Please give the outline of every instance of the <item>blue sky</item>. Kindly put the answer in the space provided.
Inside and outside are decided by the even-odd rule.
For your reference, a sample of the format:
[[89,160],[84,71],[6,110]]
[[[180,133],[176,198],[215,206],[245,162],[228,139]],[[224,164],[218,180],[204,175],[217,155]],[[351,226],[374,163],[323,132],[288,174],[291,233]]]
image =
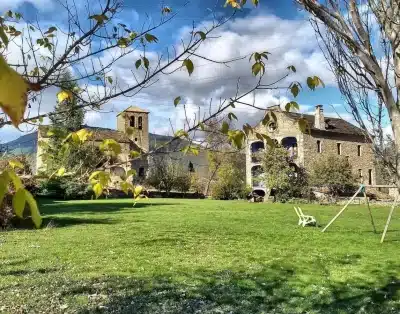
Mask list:
[[[303,82],[308,75],[317,75],[327,84],[326,88],[311,92],[305,88],[297,99],[303,112],[312,113],[316,104],[323,104],[327,115],[335,116],[335,111],[348,120],[352,119],[343,106],[343,100],[336,86],[333,78],[319,49],[312,29],[307,19],[307,15],[296,7],[293,0],[268,1],[261,0],[259,8],[254,8],[250,1],[238,15],[215,34],[218,38],[204,42],[200,50],[201,54],[217,60],[224,60],[245,55],[255,51],[271,51],[271,57],[267,64],[265,81],[269,82],[285,74],[287,65],[294,65],[299,70],[286,83],[296,80]],[[171,133],[171,125],[175,128],[182,127],[185,117],[182,108],[173,108],[173,98],[181,95],[190,116],[199,110],[206,111],[212,98],[212,106],[216,106],[218,97],[233,97],[237,77],[241,78],[242,85],[241,90],[245,90],[254,80],[251,76],[250,65],[247,60],[232,64],[229,68],[208,63],[203,60],[193,60],[195,64],[195,71],[191,78],[182,71],[170,76],[162,76],[154,86],[132,98],[122,98],[116,99],[105,105],[101,112],[88,112],[85,119],[88,124],[105,127],[116,128],[116,113],[131,105],[142,107],[150,110],[150,132],[165,134]],[[174,46],[179,47],[181,36],[187,36],[191,24],[202,25],[211,19],[211,11],[218,15],[229,15],[231,10],[223,7],[224,0],[193,0],[183,7],[186,1],[174,0],[162,2],[180,14],[171,22],[154,32],[161,42],[151,47],[151,53],[156,54]],[[42,23],[66,27],[66,21],[57,0],[1,0],[0,11],[10,9],[22,12],[26,19],[37,19]],[[125,0],[117,21],[125,24],[132,29],[139,29],[148,18],[156,19],[160,16],[161,2],[157,0],[136,1]],[[291,97],[287,92],[279,93],[267,91],[258,93],[254,96],[256,105],[263,107],[278,104],[285,104]],[[113,66],[113,76],[122,82],[128,84],[136,57],[128,57]],[[234,111],[240,122],[256,123],[262,115],[261,111],[239,106]],[[54,109],[57,89],[49,89],[43,96],[42,113]],[[11,127],[0,129],[0,141],[4,143],[19,136],[21,132]],[[95,12],[98,1],[91,1],[91,9]],[[32,131],[32,129],[21,126],[22,131]],[[253,96],[245,100],[253,101]],[[82,15],[83,20],[88,18]]]

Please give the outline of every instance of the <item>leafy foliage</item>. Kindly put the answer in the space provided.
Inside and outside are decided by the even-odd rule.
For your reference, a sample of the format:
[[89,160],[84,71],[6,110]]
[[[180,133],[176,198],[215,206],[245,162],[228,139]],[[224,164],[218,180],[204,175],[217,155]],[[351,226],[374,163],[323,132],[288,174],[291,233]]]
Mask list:
[[338,196],[340,193],[352,188],[352,187],[356,182],[356,180],[349,162],[345,157],[337,155],[321,155],[312,165],[310,176],[310,184],[317,187],[324,187],[328,188],[330,194],[334,197]]
[[278,146],[273,146],[259,153],[262,165],[262,172],[258,174],[261,181],[263,181],[270,191],[274,190],[275,199],[280,201],[295,197],[302,197],[307,191],[307,177],[304,169],[300,168],[291,162],[288,152],[285,148]]

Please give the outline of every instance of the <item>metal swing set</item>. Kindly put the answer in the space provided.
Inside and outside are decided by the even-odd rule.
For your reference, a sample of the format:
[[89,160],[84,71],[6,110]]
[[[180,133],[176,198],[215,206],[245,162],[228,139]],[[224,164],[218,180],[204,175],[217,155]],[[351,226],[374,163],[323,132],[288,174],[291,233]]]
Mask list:
[[[378,233],[377,232],[373,217],[368,198],[366,192],[366,187],[375,188],[383,187],[388,188],[397,188],[394,186],[370,185],[366,186],[366,185],[361,184],[358,190],[339,212],[332,219],[323,229],[322,232],[325,232],[334,221],[345,211],[348,206],[356,197],[359,193],[363,193],[366,202],[374,232],[374,233]],[[383,243],[395,208],[399,197],[398,194],[397,194],[393,203],[390,210],[386,223],[380,242],[381,243]]]

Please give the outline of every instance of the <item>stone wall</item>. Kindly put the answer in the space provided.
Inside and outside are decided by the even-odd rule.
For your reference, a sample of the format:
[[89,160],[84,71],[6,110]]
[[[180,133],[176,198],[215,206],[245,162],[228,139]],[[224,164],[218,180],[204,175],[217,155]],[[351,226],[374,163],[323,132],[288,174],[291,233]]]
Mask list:
[[[355,175],[359,178],[359,170],[361,170],[362,175],[362,179],[360,179],[360,183],[369,184],[369,171],[372,170],[372,184],[376,184],[376,177],[374,161],[374,156],[371,144],[366,141],[363,137],[359,136],[332,134],[323,131],[319,132],[314,131],[312,135],[304,134],[303,150],[304,156],[304,160],[303,164],[306,169],[310,169],[315,160],[320,156],[333,155],[338,155],[338,144],[340,144],[341,155],[347,157]],[[321,152],[318,154],[317,141],[320,141],[321,148]],[[361,156],[358,156],[358,146],[361,146]]]
[[[296,164],[303,164],[304,159],[303,142],[304,135],[300,130],[297,123],[293,120],[289,119],[283,112],[275,111],[275,113],[277,120],[275,124],[276,128],[275,129],[271,126],[272,120],[264,126],[260,122],[254,129],[254,131],[263,134],[265,134],[274,139],[280,144],[282,140],[287,137],[292,137],[296,138],[297,142],[297,151],[296,158],[293,159]],[[252,162],[251,144],[260,141],[254,134],[250,134],[247,141],[246,152],[246,184],[252,186],[252,177],[251,172],[251,168],[260,164]],[[264,146],[267,147],[267,144],[264,140]]]

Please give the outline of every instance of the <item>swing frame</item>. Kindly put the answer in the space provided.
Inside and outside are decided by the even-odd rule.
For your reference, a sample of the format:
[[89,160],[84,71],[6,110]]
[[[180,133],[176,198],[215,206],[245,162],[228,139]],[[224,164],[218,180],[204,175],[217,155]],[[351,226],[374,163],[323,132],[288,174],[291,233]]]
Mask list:
[[[366,185],[361,184],[359,188],[351,198],[345,205],[331,220],[323,229],[322,232],[325,232],[332,223],[345,211],[348,206],[356,197],[359,193],[363,193],[368,209],[374,233],[377,233],[376,227],[373,219],[372,212],[370,207],[368,198],[366,192],[366,187],[375,188],[383,187],[388,188],[397,188],[396,186],[392,186]],[[380,242],[381,243],[383,243],[390,224],[391,219],[395,208],[397,204],[399,196],[399,194],[397,194],[391,207],[385,226]]]

